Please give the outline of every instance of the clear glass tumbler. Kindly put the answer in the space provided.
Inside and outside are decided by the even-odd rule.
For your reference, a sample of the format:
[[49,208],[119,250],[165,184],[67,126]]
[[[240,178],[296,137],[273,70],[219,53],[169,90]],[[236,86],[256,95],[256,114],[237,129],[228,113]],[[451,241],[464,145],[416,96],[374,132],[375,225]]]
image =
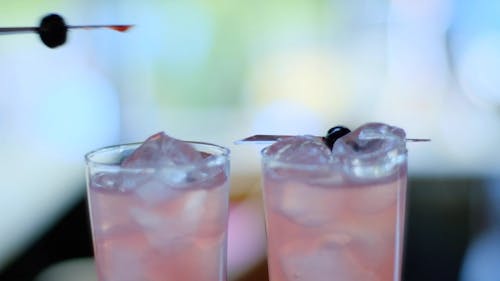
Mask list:
[[[278,159],[267,147],[262,152],[262,180],[268,243],[268,266],[270,281],[394,281],[401,279],[401,265],[404,229],[407,176],[407,162],[406,149],[391,150],[389,157],[394,160],[390,164],[378,162],[364,161],[363,157],[352,159],[346,156],[337,161],[320,164],[297,164]],[[297,153],[306,153],[302,150]]]
[[189,142],[202,156],[203,160],[191,165],[168,165],[151,168],[126,168],[121,165],[122,160],[139,147],[141,143],[120,145],[103,148],[89,153],[85,157],[89,208],[98,276],[100,281],[201,281],[226,281],[227,222],[228,218],[229,183],[229,150],[223,147],[207,143]]

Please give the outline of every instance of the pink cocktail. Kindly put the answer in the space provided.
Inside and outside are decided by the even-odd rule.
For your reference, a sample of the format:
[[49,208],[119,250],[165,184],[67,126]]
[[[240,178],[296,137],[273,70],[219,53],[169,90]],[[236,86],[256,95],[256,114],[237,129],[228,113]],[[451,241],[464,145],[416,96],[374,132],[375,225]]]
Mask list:
[[407,180],[407,163],[404,131],[387,125],[371,123],[363,126],[336,141],[331,151],[324,143],[323,139],[311,136],[300,136],[283,139],[262,151],[263,184],[268,242],[268,260],[270,281],[399,281],[401,274],[401,264],[404,230],[406,184]]
[[210,144],[190,142],[183,142],[170,138],[163,134],[158,134],[151,137],[143,144],[122,145],[105,148],[89,153],[86,157],[89,207],[91,218],[95,256],[99,281],[200,281],[226,281],[226,254],[229,184],[228,186],[229,151],[222,147]]

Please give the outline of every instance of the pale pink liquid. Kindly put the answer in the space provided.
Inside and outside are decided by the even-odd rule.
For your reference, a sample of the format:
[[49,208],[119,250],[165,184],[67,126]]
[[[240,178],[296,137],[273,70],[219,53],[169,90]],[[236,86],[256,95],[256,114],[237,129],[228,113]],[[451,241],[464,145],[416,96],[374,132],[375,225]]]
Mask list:
[[[91,179],[89,187],[89,200],[98,277],[102,281],[226,281],[226,234],[228,210],[228,178],[223,172],[202,186],[195,185],[165,193],[141,195],[135,190],[125,192],[117,190],[104,190],[95,186]],[[150,199],[144,201],[143,195]],[[154,203],[150,202],[153,197]]]
[[387,281],[400,280],[402,247],[404,227],[406,184],[406,169],[402,166],[398,172],[389,178],[376,182],[355,183],[337,179],[316,184],[302,182],[296,179],[272,178],[274,174],[264,170],[264,192],[268,241],[268,255],[269,275],[271,281]]

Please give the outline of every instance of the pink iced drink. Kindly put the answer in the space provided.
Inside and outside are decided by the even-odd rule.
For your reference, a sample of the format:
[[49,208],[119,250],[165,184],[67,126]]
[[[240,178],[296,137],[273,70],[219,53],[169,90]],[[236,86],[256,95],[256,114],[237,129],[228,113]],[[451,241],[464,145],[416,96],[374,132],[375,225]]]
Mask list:
[[310,136],[300,136],[284,139],[263,150],[263,183],[268,241],[268,260],[270,281],[387,281],[400,280],[402,247],[404,227],[405,197],[407,176],[405,139],[404,132],[400,129],[381,124],[372,123],[365,125],[338,140],[331,151],[324,145],[322,139]]
[[226,258],[228,203],[228,151],[224,148],[208,144],[180,142],[161,133],[150,137],[143,145],[126,145],[102,149],[87,155],[88,195],[98,276],[100,281],[226,281]]

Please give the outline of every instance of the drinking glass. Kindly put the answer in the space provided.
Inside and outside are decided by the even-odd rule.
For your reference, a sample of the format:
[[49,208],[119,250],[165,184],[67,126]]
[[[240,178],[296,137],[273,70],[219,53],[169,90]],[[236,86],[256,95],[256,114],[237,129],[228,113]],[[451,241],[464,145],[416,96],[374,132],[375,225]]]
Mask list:
[[229,179],[229,149],[217,145],[198,142],[187,142],[201,154],[203,160],[194,164],[178,165],[163,165],[155,167],[135,168],[125,167],[121,164],[141,143],[111,146],[93,151],[85,155],[88,201],[96,262],[99,281],[221,281],[226,281],[226,262]]

